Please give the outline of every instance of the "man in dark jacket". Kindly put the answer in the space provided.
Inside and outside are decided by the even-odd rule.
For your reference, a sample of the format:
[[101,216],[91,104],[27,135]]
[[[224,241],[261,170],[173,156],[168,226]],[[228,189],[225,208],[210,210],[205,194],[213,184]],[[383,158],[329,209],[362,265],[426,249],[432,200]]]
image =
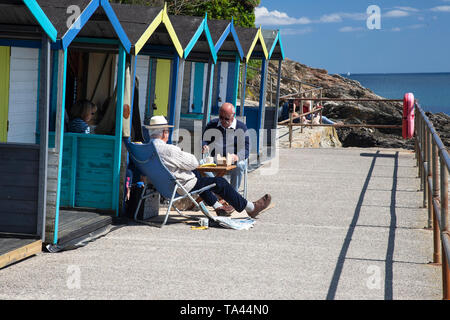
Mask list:
[[245,171],[247,169],[250,146],[249,137],[247,133],[247,125],[235,118],[235,107],[230,103],[224,103],[219,110],[219,118],[211,121],[206,127],[203,133],[203,153],[209,154],[213,157],[218,154],[224,157],[230,154],[236,167],[231,173],[231,179],[230,183],[235,190],[238,191]]

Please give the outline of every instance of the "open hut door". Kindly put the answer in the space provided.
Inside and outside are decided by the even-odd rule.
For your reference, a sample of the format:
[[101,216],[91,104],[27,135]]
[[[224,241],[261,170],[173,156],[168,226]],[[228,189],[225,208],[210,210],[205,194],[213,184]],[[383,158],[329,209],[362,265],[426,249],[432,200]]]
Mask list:
[[126,64],[125,75],[125,81],[124,96],[124,100],[123,105],[124,103],[123,118],[123,131],[122,136],[125,137],[130,137],[131,135],[131,105],[132,93],[131,95],[132,82],[130,68],[130,64]]

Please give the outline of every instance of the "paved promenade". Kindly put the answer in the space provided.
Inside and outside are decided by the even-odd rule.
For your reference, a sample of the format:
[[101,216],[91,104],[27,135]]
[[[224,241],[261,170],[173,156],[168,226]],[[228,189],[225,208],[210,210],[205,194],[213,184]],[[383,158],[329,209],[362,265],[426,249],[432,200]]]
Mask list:
[[441,269],[428,264],[432,259],[432,232],[424,229],[427,219],[427,209],[420,208],[422,201],[413,153],[400,150],[371,149],[279,149],[279,158],[249,175],[249,198],[255,200],[267,192],[271,193],[276,206],[261,215],[254,228],[248,231],[237,231],[215,228],[193,231],[186,223],[176,222],[161,229],[140,225],[129,225],[116,230],[82,248],[55,254],[43,253],[0,271],[0,299],[343,299],[441,299]]

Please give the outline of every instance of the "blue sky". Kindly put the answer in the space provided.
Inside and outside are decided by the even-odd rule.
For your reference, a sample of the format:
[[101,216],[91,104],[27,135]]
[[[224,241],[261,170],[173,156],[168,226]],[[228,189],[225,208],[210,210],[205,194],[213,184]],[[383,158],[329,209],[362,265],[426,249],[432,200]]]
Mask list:
[[[315,68],[323,68],[332,73],[402,73],[425,72],[450,72],[450,0],[402,0],[376,0],[370,1],[358,0],[261,0],[260,6],[255,11],[257,25],[269,29],[280,29],[286,55],[289,58]],[[368,24],[376,27],[377,17],[366,13],[370,5],[376,5],[380,10],[380,29],[369,29]]]

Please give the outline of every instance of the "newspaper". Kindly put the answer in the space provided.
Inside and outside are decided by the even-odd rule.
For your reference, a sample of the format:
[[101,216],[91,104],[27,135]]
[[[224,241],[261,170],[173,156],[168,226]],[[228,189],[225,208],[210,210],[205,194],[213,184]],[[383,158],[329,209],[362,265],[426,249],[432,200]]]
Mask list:
[[199,204],[202,211],[207,217],[217,223],[221,226],[227,228],[237,230],[248,230],[253,227],[256,221],[254,219],[248,218],[234,219],[227,217],[216,217],[210,214],[209,210],[208,210],[203,202]]
[[215,221],[216,222],[223,227],[238,230],[247,230],[251,229],[254,225],[256,220],[249,218],[234,219],[227,217],[217,217],[216,216]]

